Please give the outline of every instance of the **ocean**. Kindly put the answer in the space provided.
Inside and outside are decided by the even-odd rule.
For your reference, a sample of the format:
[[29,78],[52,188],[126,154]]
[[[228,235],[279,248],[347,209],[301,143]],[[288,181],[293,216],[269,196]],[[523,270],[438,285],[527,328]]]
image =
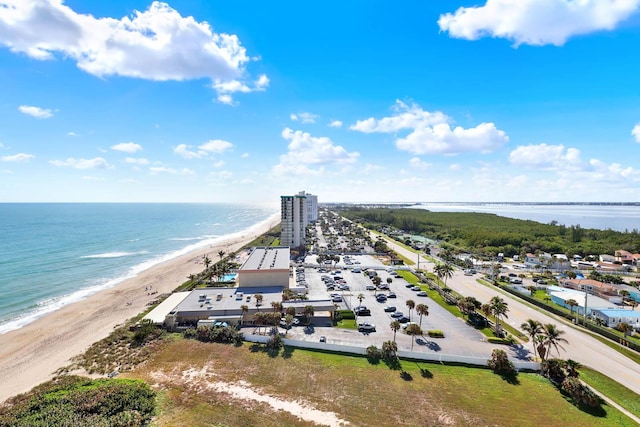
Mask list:
[[0,334],[17,329],[44,315],[99,291],[113,286],[157,264],[177,257],[195,249],[212,245],[227,237],[246,233],[279,211],[276,205],[190,204],[155,204],[18,203],[0,205]]
[[640,230],[640,204],[560,204],[526,203],[421,203],[410,207],[426,209],[435,212],[470,212],[491,213],[506,217],[534,221],[547,224],[553,221],[566,226],[578,225],[582,228],[591,228],[605,230],[609,229],[623,232],[627,231]]

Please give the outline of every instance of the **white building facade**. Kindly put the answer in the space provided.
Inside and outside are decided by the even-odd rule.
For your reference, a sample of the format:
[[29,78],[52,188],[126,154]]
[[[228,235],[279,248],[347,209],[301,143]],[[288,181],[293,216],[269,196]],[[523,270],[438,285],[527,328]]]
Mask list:
[[297,247],[304,244],[306,236],[306,226],[308,222],[307,216],[308,212],[307,208],[306,197],[303,192],[293,196],[281,196],[281,246]]

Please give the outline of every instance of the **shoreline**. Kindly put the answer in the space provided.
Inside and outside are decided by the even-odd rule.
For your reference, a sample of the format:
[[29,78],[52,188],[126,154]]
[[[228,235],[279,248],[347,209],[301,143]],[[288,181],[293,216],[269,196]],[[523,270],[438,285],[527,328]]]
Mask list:
[[[204,267],[199,261],[207,253],[212,260],[216,260],[218,251],[237,252],[240,248],[266,232],[281,220],[278,213],[242,232],[236,233],[222,239],[213,246],[198,248],[177,257],[152,266],[133,277],[45,315],[22,327],[0,335],[0,403],[17,394],[29,391],[34,387],[52,378],[56,370],[69,364],[71,358],[84,352],[91,345],[109,335],[116,326],[146,310],[147,304],[161,294],[170,293],[187,280],[188,276],[202,271]],[[154,292],[148,292],[149,286]]]

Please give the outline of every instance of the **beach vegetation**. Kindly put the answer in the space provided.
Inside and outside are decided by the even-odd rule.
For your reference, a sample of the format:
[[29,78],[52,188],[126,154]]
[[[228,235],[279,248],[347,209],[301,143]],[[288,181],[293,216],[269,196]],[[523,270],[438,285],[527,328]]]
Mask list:
[[34,388],[29,392],[11,398],[0,407],[0,427],[55,426],[144,426],[150,424],[156,408],[155,392],[144,381],[131,379],[91,379],[79,376],[59,376]]

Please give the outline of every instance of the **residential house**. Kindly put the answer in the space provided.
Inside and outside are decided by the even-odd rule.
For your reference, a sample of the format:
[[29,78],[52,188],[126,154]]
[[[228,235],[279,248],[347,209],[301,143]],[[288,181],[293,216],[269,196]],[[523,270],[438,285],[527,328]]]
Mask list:
[[634,261],[633,254],[625,250],[616,250],[615,253],[615,260],[620,263],[630,265],[634,263]]
[[633,330],[640,330],[640,313],[634,310],[626,309],[592,309],[592,316],[601,319],[606,326],[614,328],[620,323],[626,323],[632,326]]

